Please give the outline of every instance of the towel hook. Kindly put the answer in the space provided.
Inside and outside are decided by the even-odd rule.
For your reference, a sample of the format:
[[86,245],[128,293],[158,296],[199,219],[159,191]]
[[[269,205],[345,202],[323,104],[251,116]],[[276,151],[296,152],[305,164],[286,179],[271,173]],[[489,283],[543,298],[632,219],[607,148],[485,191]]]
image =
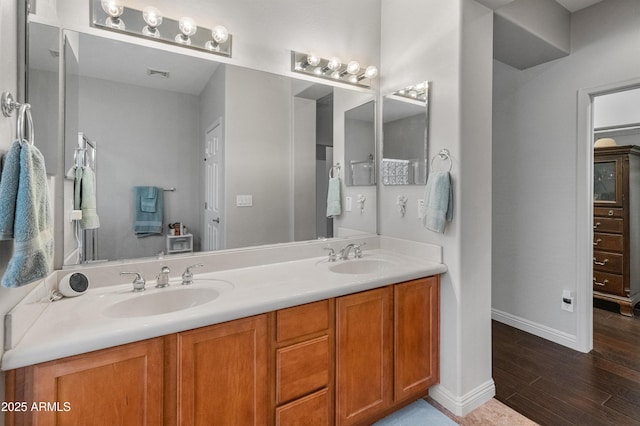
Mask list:
[[331,168],[329,172],[329,178],[333,178],[336,177],[336,173],[334,172],[337,172],[339,177],[339,174],[341,166],[340,163],[338,163],[332,167]]
[[442,160],[449,160],[449,167],[448,171],[449,173],[452,169],[452,161],[449,150],[445,148],[446,149],[441,149],[438,154],[433,157],[432,157],[430,165],[431,165],[431,169],[433,169],[433,163],[437,156],[438,157]]
[[[10,92],[3,92],[0,99],[0,107],[4,116],[7,117],[11,117],[14,111],[18,109],[17,126],[17,137],[19,141],[25,140],[33,145],[34,135],[34,130],[33,121],[30,110],[31,106],[27,103],[22,103],[16,102]],[[26,121],[26,135],[25,132],[25,117]]]

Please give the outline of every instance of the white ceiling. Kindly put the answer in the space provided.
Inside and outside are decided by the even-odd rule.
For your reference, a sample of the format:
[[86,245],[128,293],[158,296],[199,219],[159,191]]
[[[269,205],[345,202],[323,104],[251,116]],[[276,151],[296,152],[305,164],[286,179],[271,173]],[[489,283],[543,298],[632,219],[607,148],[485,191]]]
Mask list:
[[[588,7],[603,0],[556,0],[556,2],[563,6],[567,10],[572,13],[584,8]],[[494,10],[506,5],[514,1],[515,0],[477,0],[482,4]]]

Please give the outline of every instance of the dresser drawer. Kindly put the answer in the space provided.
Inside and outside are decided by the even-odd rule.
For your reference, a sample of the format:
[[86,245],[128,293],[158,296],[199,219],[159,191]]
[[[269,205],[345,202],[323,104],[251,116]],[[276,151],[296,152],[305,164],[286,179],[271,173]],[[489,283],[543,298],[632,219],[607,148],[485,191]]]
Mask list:
[[597,271],[593,271],[593,290],[608,293],[624,296],[624,292],[623,277],[620,275],[616,275]]
[[276,355],[276,403],[280,404],[305,395],[329,385],[330,367],[329,342],[328,336],[322,336],[315,339],[278,349]]
[[623,231],[623,219],[611,218],[594,217],[594,221],[593,226],[594,232],[622,233]]
[[618,254],[609,252],[605,252],[594,250],[593,253],[593,267],[594,271],[605,272],[616,274],[623,274],[623,254]]
[[624,210],[625,209],[617,208],[612,208],[594,207],[594,217],[600,217],[619,218],[623,218]]
[[326,330],[329,328],[329,300],[325,300],[276,311],[276,336],[278,343],[295,338]]
[[612,234],[594,233],[593,240],[593,245],[594,249],[599,250],[611,251],[622,252],[624,248],[624,240],[623,235],[617,234]]

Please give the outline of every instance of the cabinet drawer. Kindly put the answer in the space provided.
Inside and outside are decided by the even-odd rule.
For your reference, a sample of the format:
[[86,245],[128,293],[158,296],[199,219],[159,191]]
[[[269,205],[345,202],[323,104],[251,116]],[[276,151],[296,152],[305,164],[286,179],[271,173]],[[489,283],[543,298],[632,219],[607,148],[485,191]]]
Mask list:
[[276,403],[280,404],[300,397],[327,386],[329,382],[329,375],[330,361],[328,336],[321,337],[283,348],[277,349],[276,360]]
[[276,333],[277,341],[280,342],[322,331],[329,329],[329,300],[324,300],[316,302],[277,311],[276,318]]
[[593,267],[595,271],[606,272],[617,274],[623,274],[623,255],[614,253],[598,251],[594,250],[593,255]]
[[615,294],[620,295],[624,295],[623,281],[623,277],[620,275],[616,275],[597,271],[593,271],[593,290],[603,292]]
[[604,217],[617,218],[621,218],[623,217],[624,209],[618,208],[610,208],[598,207],[594,207],[594,217]]
[[594,231],[600,232],[623,233],[623,220],[621,219],[610,218],[594,217],[594,221],[593,226]]
[[276,409],[276,426],[301,425],[315,425],[320,426],[329,425],[331,416],[328,389],[323,389],[308,396],[294,401]]
[[622,252],[624,247],[624,240],[623,235],[617,234],[610,234],[594,233],[593,241],[593,245],[594,249],[601,250]]

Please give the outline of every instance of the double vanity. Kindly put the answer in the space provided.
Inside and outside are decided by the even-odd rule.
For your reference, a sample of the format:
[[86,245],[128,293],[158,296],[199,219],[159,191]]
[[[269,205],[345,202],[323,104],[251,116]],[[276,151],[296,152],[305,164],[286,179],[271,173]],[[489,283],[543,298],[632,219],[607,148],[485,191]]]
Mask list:
[[[90,289],[82,296],[49,302],[48,295],[59,279],[71,271],[57,271],[9,313],[5,321],[7,335],[2,367],[7,373],[7,401],[58,403],[59,410],[11,412],[16,424],[36,422],[86,424],[99,415],[108,424],[367,424],[426,394],[428,388],[438,382],[439,354],[439,275],[445,272],[440,247],[379,236],[353,238],[279,245],[150,261],[131,262],[78,269],[90,279]],[[120,272],[135,272],[146,278],[145,291],[135,291],[131,279]],[[170,269],[168,287],[160,272],[165,265]],[[187,267],[203,264],[186,274],[187,285],[182,285]]]

